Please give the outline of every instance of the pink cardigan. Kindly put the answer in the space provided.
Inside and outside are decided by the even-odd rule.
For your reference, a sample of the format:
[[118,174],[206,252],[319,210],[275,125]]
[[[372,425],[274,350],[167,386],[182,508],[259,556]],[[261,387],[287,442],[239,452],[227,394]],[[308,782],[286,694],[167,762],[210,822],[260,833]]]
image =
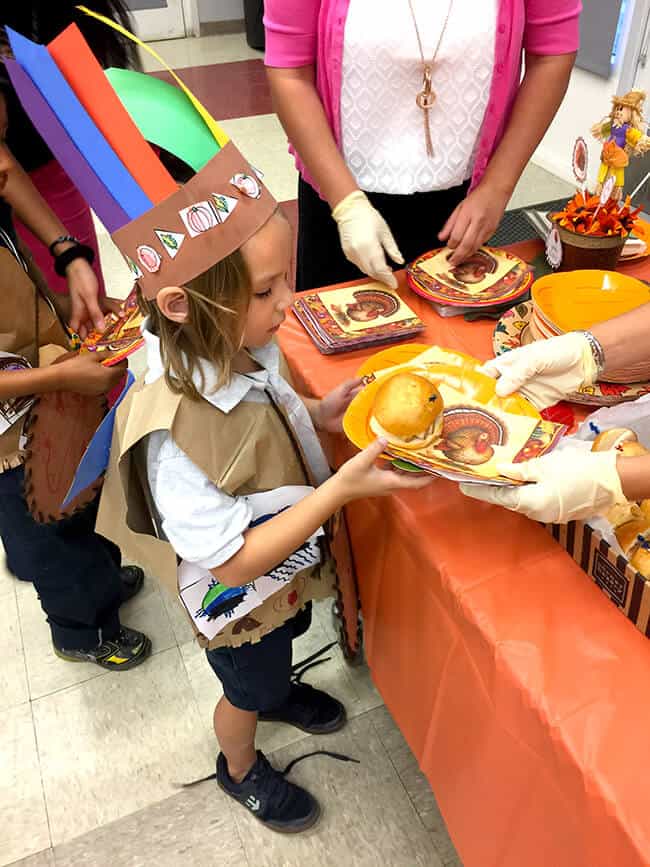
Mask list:
[[[499,0],[496,36],[494,76],[473,173],[472,188],[479,182],[504,132],[520,81],[523,50],[536,54],[549,55],[577,52],[579,44],[579,17],[582,6],[581,0]],[[283,68],[315,65],[317,72],[317,88],[337,143],[341,142],[340,97],[345,23],[350,0],[265,0],[266,66]],[[297,166],[307,181],[312,182],[298,157]]]

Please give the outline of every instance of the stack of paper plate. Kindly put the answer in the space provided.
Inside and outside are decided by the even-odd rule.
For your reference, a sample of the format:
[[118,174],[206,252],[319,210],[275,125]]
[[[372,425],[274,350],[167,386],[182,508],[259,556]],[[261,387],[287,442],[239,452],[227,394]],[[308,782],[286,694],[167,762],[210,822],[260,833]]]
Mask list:
[[[502,317],[495,330],[494,339],[495,354],[501,353],[536,340],[548,339],[575,330],[588,330],[597,324],[634,310],[650,301],[650,287],[641,281],[616,272],[587,270],[551,274],[536,281],[532,287],[531,302],[517,305]],[[608,405],[635,398],[650,390],[650,361],[621,369],[607,372],[606,380],[588,388],[570,398],[575,401],[592,405]]]
[[424,254],[407,267],[407,277],[409,286],[415,293],[431,302],[438,313],[443,316],[461,315],[467,312],[498,310],[514,303],[529,291],[534,275],[526,262],[508,251],[495,248],[483,247],[460,266],[453,267],[445,261],[452,252],[445,248],[436,249]]

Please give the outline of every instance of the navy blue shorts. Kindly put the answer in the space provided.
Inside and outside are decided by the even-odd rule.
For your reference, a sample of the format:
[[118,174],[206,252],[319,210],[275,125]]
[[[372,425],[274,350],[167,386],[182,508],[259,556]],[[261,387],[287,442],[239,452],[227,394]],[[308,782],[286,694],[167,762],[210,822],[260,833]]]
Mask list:
[[311,623],[311,601],[296,616],[266,635],[257,643],[247,643],[237,647],[222,647],[205,651],[208,661],[223,686],[224,695],[232,705],[242,710],[263,712],[273,710],[281,706],[289,696],[292,665],[292,641],[307,631]]

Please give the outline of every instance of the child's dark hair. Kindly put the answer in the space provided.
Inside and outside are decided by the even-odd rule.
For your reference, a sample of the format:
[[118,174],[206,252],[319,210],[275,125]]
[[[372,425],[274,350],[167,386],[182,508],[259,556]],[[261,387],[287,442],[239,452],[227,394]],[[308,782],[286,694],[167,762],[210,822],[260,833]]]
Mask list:
[[[31,0],[27,2],[3,3],[1,24],[10,27],[26,37],[46,45],[71,23],[77,24],[102,67],[141,68],[136,45],[125,37],[103,23],[78,10],[79,0]],[[129,30],[133,29],[126,0],[94,0],[87,5],[94,11],[112,20]]]
[[200,400],[204,382],[198,389],[193,380],[196,373],[203,377],[201,360],[212,362],[221,373],[216,389],[228,383],[232,373],[232,362],[240,349],[245,319],[252,292],[248,270],[241,251],[237,250],[183,286],[187,294],[188,310],[187,322],[180,324],[172,321],[162,314],[154,300],[145,299],[138,286],[138,299],[141,311],[150,318],[149,327],[159,337],[166,381],[171,390],[195,400]]

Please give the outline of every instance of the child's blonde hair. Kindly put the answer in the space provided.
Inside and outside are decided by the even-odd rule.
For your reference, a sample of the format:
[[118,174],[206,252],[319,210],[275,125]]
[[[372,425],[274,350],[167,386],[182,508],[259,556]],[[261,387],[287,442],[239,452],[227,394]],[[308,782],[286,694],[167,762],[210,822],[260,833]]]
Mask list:
[[241,347],[241,341],[252,290],[248,269],[239,249],[184,286],[187,297],[188,315],[185,323],[175,323],[162,314],[155,301],[146,299],[138,288],[138,298],[141,310],[150,319],[149,328],[159,336],[166,381],[171,391],[199,401],[205,382],[198,389],[193,380],[194,374],[198,372],[202,380],[201,359],[214,363],[221,373],[216,389],[228,383],[232,373],[232,361]]

